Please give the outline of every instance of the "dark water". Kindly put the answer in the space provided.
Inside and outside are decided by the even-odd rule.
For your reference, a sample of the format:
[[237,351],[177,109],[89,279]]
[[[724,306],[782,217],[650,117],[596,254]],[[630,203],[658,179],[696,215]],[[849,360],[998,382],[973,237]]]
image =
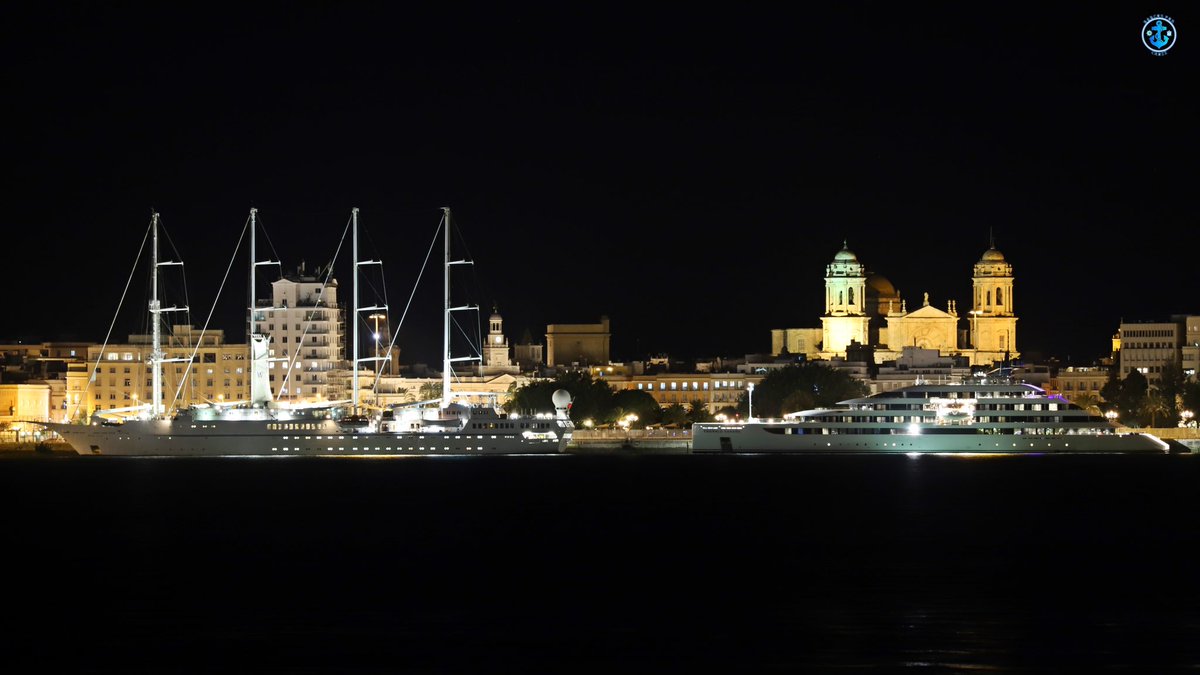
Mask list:
[[0,461],[6,540],[2,667],[79,672],[544,672],[567,673],[942,670],[1167,672],[1200,665],[1200,456],[947,458],[943,457],[566,457],[393,460],[160,460],[97,458],[32,458]]

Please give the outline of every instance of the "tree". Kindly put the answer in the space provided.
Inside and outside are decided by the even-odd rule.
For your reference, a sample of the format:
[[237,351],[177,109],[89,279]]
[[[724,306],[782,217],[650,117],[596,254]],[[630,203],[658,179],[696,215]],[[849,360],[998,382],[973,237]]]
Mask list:
[[1171,405],[1159,390],[1151,390],[1143,397],[1140,411],[1142,422],[1149,421],[1148,427],[1157,427],[1157,420],[1161,417],[1168,416],[1171,411]]
[[1100,395],[1105,403],[1104,410],[1115,410],[1120,396],[1121,388],[1121,381],[1118,376],[1118,369],[1115,365],[1108,368],[1108,379],[1100,390]]
[[662,410],[661,420],[664,425],[686,426],[689,423],[687,411],[680,403],[675,403]]
[[1075,405],[1093,415],[1098,415],[1102,414],[1100,406],[1101,400],[1097,394],[1090,392],[1083,392],[1075,396],[1073,401]]
[[695,400],[690,403],[687,415],[688,419],[693,423],[711,422],[714,416],[709,412],[707,404],[700,400]]
[[1181,365],[1173,360],[1167,360],[1161,368],[1161,378],[1157,387],[1158,391],[1166,401],[1168,408],[1166,415],[1172,418],[1177,418],[1179,410],[1176,406],[1176,402],[1181,396],[1186,378]]
[[[768,373],[753,392],[754,417],[778,417],[782,414],[815,407],[831,406],[843,400],[865,396],[869,393],[867,386],[847,373],[819,362],[808,362],[792,365]],[[739,401],[739,411],[748,415],[748,406]]]
[[570,418],[579,425],[585,419],[592,419],[600,424],[611,423],[617,418],[617,410],[613,403],[614,394],[612,388],[602,380],[595,380],[587,372],[568,372],[548,380],[537,380],[516,389],[505,408],[508,412],[525,413],[525,414],[554,411],[552,396],[559,389],[564,389],[571,394]]
[[1182,400],[1183,409],[1192,411],[1196,416],[1200,416],[1200,382],[1187,382],[1182,386],[1180,396]]
[[441,383],[430,382],[421,385],[418,391],[418,396],[421,401],[427,401],[441,398],[443,387]]
[[1147,380],[1143,374],[1134,368],[1120,384],[1120,390],[1115,402],[1122,421],[1128,426],[1142,426],[1142,411],[1145,399],[1149,388]]
[[661,414],[662,408],[652,395],[643,390],[629,389],[617,391],[613,396],[613,404],[617,411],[614,417],[619,417],[629,413],[635,414],[638,418],[633,424],[633,428],[643,428],[647,425],[658,423]]

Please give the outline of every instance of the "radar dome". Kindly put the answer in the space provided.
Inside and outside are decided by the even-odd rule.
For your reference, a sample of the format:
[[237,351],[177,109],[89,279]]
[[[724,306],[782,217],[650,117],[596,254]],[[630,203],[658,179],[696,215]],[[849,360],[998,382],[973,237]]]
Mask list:
[[558,389],[552,395],[552,401],[556,409],[557,408],[565,408],[570,405],[572,398],[569,392],[564,389]]

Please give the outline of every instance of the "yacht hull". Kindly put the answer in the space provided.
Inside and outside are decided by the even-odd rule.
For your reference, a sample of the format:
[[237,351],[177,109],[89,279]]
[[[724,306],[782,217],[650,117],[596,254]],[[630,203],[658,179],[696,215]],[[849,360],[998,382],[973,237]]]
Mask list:
[[1099,453],[1167,453],[1169,444],[1149,434],[1065,434],[1057,435],[965,433],[913,434],[845,434],[803,433],[787,433],[789,424],[695,424],[692,430],[692,453],[724,452],[743,453],[902,453],[995,454]]

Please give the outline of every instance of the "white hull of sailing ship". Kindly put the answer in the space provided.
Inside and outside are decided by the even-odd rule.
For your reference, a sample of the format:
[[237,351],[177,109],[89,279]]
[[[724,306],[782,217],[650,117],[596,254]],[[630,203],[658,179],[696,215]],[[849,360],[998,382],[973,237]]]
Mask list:
[[115,426],[95,425],[46,424],[47,428],[59,434],[79,455],[148,456],[380,456],[553,454],[563,452],[571,437],[571,427],[560,420],[538,420],[502,419],[484,424],[545,425],[542,429],[483,429],[481,434],[470,428],[460,432],[400,433],[361,432],[346,429],[333,420],[290,421],[285,422],[252,420],[211,423],[164,419],[160,420],[131,420]]

